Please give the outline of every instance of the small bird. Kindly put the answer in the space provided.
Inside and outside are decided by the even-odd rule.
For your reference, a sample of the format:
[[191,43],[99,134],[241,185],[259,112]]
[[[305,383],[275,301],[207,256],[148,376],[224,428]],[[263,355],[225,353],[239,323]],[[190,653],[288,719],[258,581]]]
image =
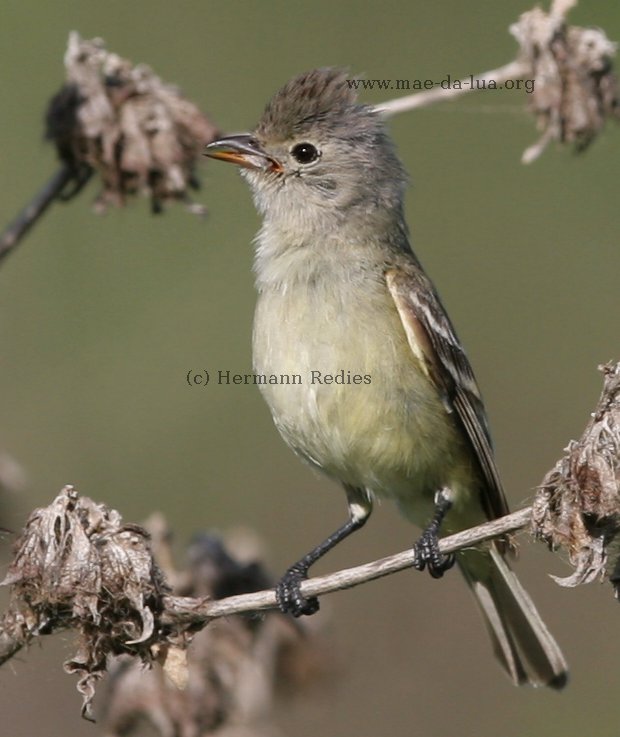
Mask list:
[[[369,519],[375,497],[392,498],[406,518],[425,530],[415,547],[415,566],[438,578],[454,563],[455,557],[439,554],[438,531],[452,533],[509,513],[496,466],[484,407],[472,369],[435,289],[410,246],[402,205],[407,177],[380,115],[370,106],[359,104],[344,70],[324,67],[289,80],[271,99],[253,133],[224,137],[206,146],[208,156],[240,165],[264,222],[256,238],[254,269],[258,294],[253,331],[254,374],[282,438],[303,460],[343,484],[348,502],[348,521],[287,570],[275,590],[281,610],[296,616],[315,613],[319,600],[302,596],[300,585],[312,564]],[[494,651],[513,682],[562,688],[568,679],[565,659],[527,594],[505,560],[506,543],[460,551],[455,559],[479,605],[492,639]]]

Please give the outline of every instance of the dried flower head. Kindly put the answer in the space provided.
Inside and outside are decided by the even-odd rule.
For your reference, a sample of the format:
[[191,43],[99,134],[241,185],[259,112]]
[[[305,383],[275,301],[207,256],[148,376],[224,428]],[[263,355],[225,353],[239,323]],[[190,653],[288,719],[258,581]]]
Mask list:
[[[164,653],[163,678],[158,666],[146,672],[135,659],[117,658],[110,663],[108,686],[102,701],[101,720],[105,733],[111,737],[134,734],[145,721],[160,735],[190,735],[225,734],[229,737],[272,737],[278,733],[273,724],[273,705],[276,694],[289,694],[325,676],[331,668],[333,653],[326,653],[325,642],[314,632],[317,622],[298,622],[275,611],[262,616],[236,615],[216,620],[195,634],[188,651],[170,648]],[[222,540],[217,534],[202,534],[196,537],[188,549],[188,567],[182,572],[166,569],[167,579],[180,582],[176,593],[194,597],[222,598],[255,591],[271,585],[272,581],[259,561],[260,547],[250,531],[238,531]],[[158,560],[170,559],[163,536],[153,529],[151,520],[148,524]]]
[[529,163],[539,156],[550,141],[572,144],[577,151],[583,151],[603,129],[606,119],[612,117],[620,120],[620,93],[613,66],[617,45],[609,40],[602,29],[568,26],[564,17],[574,3],[570,0],[555,0],[549,13],[537,8],[522,14],[518,22],[511,26],[510,31],[520,45],[519,58],[529,70],[527,74],[535,79],[535,89],[528,97],[530,108],[537,120],[539,129],[543,132],[539,141],[524,152],[523,161]]
[[160,634],[155,631],[155,620],[162,607],[162,600],[167,588],[151,554],[147,533],[140,526],[124,524],[119,513],[78,494],[73,487],[66,486],[50,506],[36,510],[32,513],[16,546],[15,555],[3,584],[11,587],[9,608],[12,621],[26,641],[37,635],[65,628],[75,628],[79,634],[77,654],[65,663],[65,669],[80,676],[78,687],[83,696],[83,715],[89,717],[96,682],[105,672],[109,655],[130,654],[148,663],[152,660],[151,643]]
[[[148,529],[123,522],[119,513],[78,494],[73,487],[66,486],[49,506],[33,511],[15,547],[14,557],[3,585],[10,586],[9,608],[0,619],[0,657],[9,657],[35,637],[71,627],[78,633],[77,651],[65,664],[65,671],[79,675],[78,690],[83,696],[82,716],[92,719],[91,705],[98,681],[109,672],[108,687],[99,710],[107,735],[128,735],[141,721],[148,720],[164,734],[205,734],[228,727],[231,734],[271,734],[271,709],[276,692],[290,692],[330,672],[333,660],[315,633],[316,623],[298,623],[276,611],[260,617],[247,613],[198,624],[175,614],[175,602],[182,601],[184,607],[200,607],[205,600],[252,592],[271,584],[251,534],[229,536],[225,545],[217,535],[197,536],[189,550],[189,565],[185,571],[174,570],[168,526],[161,516],[150,518]],[[162,571],[175,583],[178,597],[172,596]]]
[[618,569],[613,545],[620,529],[620,363],[602,367],[605,378],[603,391],[597,409],[593,414],[580,440],[571,442],[567,449],[567,453],[546,476],[537,494],[533,507],[533,522],[535,534],[548,543],[551,548],[565,548],[575,571],[569,578],[556,579],[562,586],[574,586],[603,577],[608,569],[612,569],[611,579],[618,594]]
[[205,207],[191,203],[187,190],[198,188],[199,184],[195,174],[195,164],[205,145],[217,137],[219,131],[200,110],[174,87],[165,83],[146,65],[132,65],[129,61],[105,49],[102,39],[82,40],[77,33],[71,32],[65,57],[66,83],[50,102],[47,114],[47,138],[55,142],[59,156],[74,172],[73,189],[64,196],[73,196],[95,171],[100,177],[102,187],[95,203],[96,211],[104,211],[111,205],[123,206],[128,196],[140,193],[150,197],[153,211],[159,212],[167,199],[184,201],[190,210],[202,214]]

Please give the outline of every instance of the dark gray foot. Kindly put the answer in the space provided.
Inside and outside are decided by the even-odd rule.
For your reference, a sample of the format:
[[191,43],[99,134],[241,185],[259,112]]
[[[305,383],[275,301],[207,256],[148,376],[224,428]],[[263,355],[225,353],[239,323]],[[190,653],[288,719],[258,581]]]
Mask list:
[[455,554],[443,555],[439,549],[439,533],[441,525],[452,504],[447,493],[442,490],[435,496],[435,513],[430,523],[414,546],[414,567],[420,571],[427,569],[432,577],[437,579],[442,577],[446,571],[453,567],[455,560]]
[[279,607],[282,612],[290,614],[295,617],[299,617],[302,615],[311,615],[315,613],[319,610],[319,602],[318,598],[314,597],[307,598],[302,595],[300,589],[301,583],[307,579],[308,572],[308,568],[296,564],[288,569],[276,587],[276,596]]
[[455,554],[442,555],[439,550],[437,533],[433,534],[425,531],[419,540],[415,543],[414,548],[415,559],[413,564],[416,569],[420,571],[427,569],[432,577],[437,579],[442,577],[446,571],[453,567],[455,560]]

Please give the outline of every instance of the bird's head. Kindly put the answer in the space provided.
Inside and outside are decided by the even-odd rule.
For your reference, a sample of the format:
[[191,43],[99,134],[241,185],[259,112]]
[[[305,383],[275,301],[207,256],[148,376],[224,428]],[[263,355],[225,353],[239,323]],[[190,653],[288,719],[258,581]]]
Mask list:
[[225,137],[208,145],[206,151],[207,156],[237,164],[252,188],[257,207],[264,216],[276,220],[302,217],[304,221],[314,217],[321,219],[354,212],[369,211],[375,208],[400,208],[406,176],[380,116],[371,107],[357,103],[355,90],[344,70],[324,67],[294,77],[272,97],[253,133]]

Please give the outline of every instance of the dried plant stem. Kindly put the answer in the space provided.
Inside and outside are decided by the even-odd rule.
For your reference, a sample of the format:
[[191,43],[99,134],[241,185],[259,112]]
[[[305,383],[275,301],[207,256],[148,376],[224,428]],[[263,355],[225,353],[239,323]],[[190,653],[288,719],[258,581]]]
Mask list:
[[508,80],[514,80],[521,79],[530,72],[528,65],[518,59],[498,68],[483,73],[473,77],[473,85],[471,78],[461,80],[460,85],[455,84],[448,88],[437,87],[381,103],[375,106],[376,111],[387,117],[426,106],[462,95],[480,88],[492,81],[499,85],[504,83]]
[[28,204],[7,227],[0,236],[0,262],[13,250],[28,231],[44,213],[50,205],[74,176],[70,168],[62,165],[53,175]]
[[[493,80],[499,85],[509,79],[519,79],[528,73],[527,65],[520,61],[514,61],[499,68],[474,76],[472,86],[469,79],[463,81],[460,89],[456,85],[448,89],[438,88],[387,101],[376,106],[377,111],[388,117],[443,101],[476,90],[476,83],[487,83]],[[13,250],[28,231],[44,213],[49,206],[71,179],[72,175],[68,167],[64,166],[57,171],[30,202],[0,236],[0,261]]]
[[[200,624],[212,619],[245,612],[259,611],[276,608],[276,599],[273,589],[259,592],[229,597],[221,600],[204,602],[182,597],[166,597],[163,621],[169,624]],[[312,578],[302,584],[301,591],[304,596],[317,596],[350,588],[413,566],[414,551],[410,549],[397,554],[365,564],[326,575]],[[532,510],[530,506],[503,517],[460,532],[440,540],[440,551],[445,554],[468,548],[489,540],[527,527],[530,523]]]
[[[161,624],[182,629],[190,625],[194,627],[206,625],[210,620],[235,614],[262,611],[277,608],[275,593],[272,589],[254,593],[232,596],[224,599],[207,601],[199,598],[168,596],[164,597],[164,610],[160,618]],[[307,596],[316,596],[350,588],[364,583],[411,567],[414,560],[413,550],[409,549],[400,553],[362,565],[310,579],[302,584],[302,593]],[[532,510],[530,506],[504,517],[449,536],[440,541],[441,553],[449,553],[474,546],[497,537],[525,528],[530,524]],[[11,615],[6,615],[0,622],[0,666],[15,655],[33,636],[17,623]]]

